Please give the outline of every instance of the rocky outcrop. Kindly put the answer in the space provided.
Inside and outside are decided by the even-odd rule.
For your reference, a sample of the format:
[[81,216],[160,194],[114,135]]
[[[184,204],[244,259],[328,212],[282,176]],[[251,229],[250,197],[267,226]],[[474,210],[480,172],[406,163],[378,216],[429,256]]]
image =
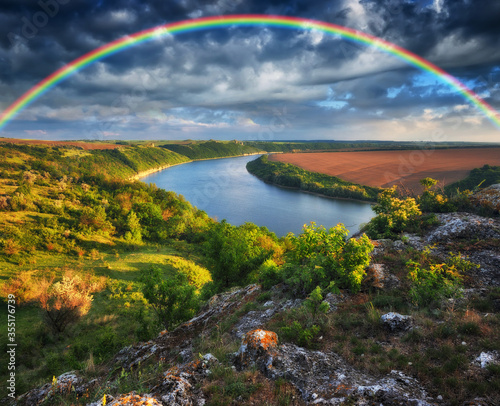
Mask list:
[[436,215],[440,223],[440,225],[426,236],[426,242],[430,243],[450,241],[456,239],[477,239],[500,238],[500,220],[492,218],[484,217],[468,213],[441,213]]
[[495,184],[483,189],[476,193],[471,197],[472,202],[482,207],[486,208],[495,212],[500,212],[500,184]]
[[237,369],[256,365],[262,373],[269,378],[274,379],[282,378],[290,381],[299,389],[304,400],[309,404],[323,404],[336,405],[347,404],[362,405],[374,403],[388,405],[434,405],[433,401],[426,393],[416,380],[398,371],[393,371],[388,375],[381,378],[373,377],[354,368],[345,362],[341,357],[334,353],[308,350],[292,344],[284,344],[277,347],[276,334],[269,331],[258,330],[247,333],[234,360]]

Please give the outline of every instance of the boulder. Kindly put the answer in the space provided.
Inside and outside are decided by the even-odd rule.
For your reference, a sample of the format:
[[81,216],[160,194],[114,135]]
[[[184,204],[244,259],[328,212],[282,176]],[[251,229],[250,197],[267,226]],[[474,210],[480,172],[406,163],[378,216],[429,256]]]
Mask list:
[[492,364],[500,364],[500,355],[499,353],[495,351],[490,351],[492,352],[481,352],[481,353],[474,361],[475,364],[480,366],[483,369]]
[[384,326],[392,332],[401,332],[406,331],[411,328],[412,324],[413,324],[413,320],[411,316],[403,315],[394,312],[390,312],[381,316],[381,320]]
[[243,339],[239,351],[235,354],[234,363],[236,368],[240,370],[255,365],[259,367],[259,369],[264,370],[271,367],[274,355],[275,356],[278,343],[278,337],[276,333],[260,329],[256,329],[247,333]]
[[374,263],[376,264],[371,264],[367,270],[368,282],[374,287],[380,289],[391,289],[396,288],[400,286],[400,282],[398,278],[394,275],[389,272],[384,264]]
[[494,211],[495,212],[500,212],[500,184],[495,184],[483,189],[476,193],[471,197],[471,201],[475,204]]

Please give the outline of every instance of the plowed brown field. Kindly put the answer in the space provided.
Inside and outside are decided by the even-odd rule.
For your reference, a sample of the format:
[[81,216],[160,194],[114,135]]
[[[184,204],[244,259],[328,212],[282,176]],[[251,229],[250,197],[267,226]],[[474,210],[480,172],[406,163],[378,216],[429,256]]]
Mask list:
[[99,143],[74,141],[56,141],[36,140],[16,139],[4,138],[0,138],[0,142],[12,143],[19,144],[36,145],[57,146],[70,146],[79,147],[86,150],[99,149],[99,150],[106,149],[115,149],[119,147],[119,145],[104,143]]
[[393,185],[402,185],[416,192],[421,190],[419,180],[426,177],[431,177],[440,181],[439,185],[444,186],[467,177],[471,170],[487,164],[494,166],[500,165],[500,147],[485,148],[428,150],[396,151],[329,152],[323,153],[295,153],[275,154],[270,157],[271,160],[289,163],[300,167],[306,170],[336,176],[344,180],[364,185],[376,187],[389,187]]

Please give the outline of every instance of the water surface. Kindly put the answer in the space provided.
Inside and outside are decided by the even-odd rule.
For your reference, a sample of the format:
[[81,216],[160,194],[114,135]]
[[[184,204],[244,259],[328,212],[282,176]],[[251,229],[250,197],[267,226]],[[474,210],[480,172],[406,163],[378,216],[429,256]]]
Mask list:
[[257,158],[255,156],[199,161],[183,164],[140,178],[143,182],[154,183],[161,188],[181,194],[195,206],[204,211],[210,216],[219,220],[226,219],[230,224],[238,225],[249,222],[266,227],[281,237],[290,232],[297,234],[301,232],[303,225],[313,221],[328,228],[332,227],[341,222],[353,233],[359,230],[360,225],[369,221],[374,215],[370,204],[356,201],[332,199],[266,184],[246,171],[246,163]]

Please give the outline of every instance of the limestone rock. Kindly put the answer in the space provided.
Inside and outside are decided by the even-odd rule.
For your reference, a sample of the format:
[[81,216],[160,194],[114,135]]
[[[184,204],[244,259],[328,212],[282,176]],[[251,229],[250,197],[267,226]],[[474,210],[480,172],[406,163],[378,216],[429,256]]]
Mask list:
[[321,404],[336,405],[351,404],[356,405],[381,404],[385,406],[394,405],[430,405],[435,404],[428,398],[426,393],[416,380],[398,371],[393,371],[385,377],[375,377],[358,370],[348,364],[338,355],[333,352],[324,352],[308,350],[292,344],[284,344],[278,347],[272,358],[271,363],[260,370],[267,376],[272,379],[284,378],[294,384],[300,392],[307,404]]
[[427,235],[426,239],[427,243],[444,242],[459,238],[477,239],[500,238],[500,221],[497,219],[484,217],[468,213],[441,213],[436,215],[441,225]]
[[494,184],[474,194],[471,198],[472,202],[481,206],[492,210],[496,212],[500,212],[500,184]]
[[475,359],[474,363],[478,365],[483,369],[492,364],[500,364],[500,355],[499,353],[495,351],[490,351],[492,352],[481,352],[481,354]]
[[26,404],[35,405],[50,401],[54,396],[71,393],[74,390],[78,394],[83,394],[87,386],[82,386],[82,379],[73,371],[62,374],[54,379],[52,383],[48,383],[39,388],[33,389],[22,396],[22,400],[26,402]]
[[396,288],[400,286],[400,282],[398,278],[394,275],[389,272],[384,264],[375,263],[369,266],[367,272],[368,282],[374,287],[380,289],[391,289]]
[[236,354],[235,353],[234,363],[237,369],[243,369],[250,366],[256,365],[261,369],[267,369],[271,364],[276,351],[278,340],[277,334],[273,332],[260,329],[256,329],[247,333],[243,339],[240,348]]
[[300,299],[291,299],[284,301],[277,300],[273,301],[267,301],[263,306],[266,310],[253,310],[242,316],[233,329],[232,332],[235,336],[241,339],[250,331],[260,328],[274,315],[287,309],[299,307],[304,301]]
[[411,316],[402,315],[398,313],[393,312],[389,312],[381,316],[381,320],[384,325],[388,329],[393,332],[398,332],[407,331],[412,325],[413,320]]

